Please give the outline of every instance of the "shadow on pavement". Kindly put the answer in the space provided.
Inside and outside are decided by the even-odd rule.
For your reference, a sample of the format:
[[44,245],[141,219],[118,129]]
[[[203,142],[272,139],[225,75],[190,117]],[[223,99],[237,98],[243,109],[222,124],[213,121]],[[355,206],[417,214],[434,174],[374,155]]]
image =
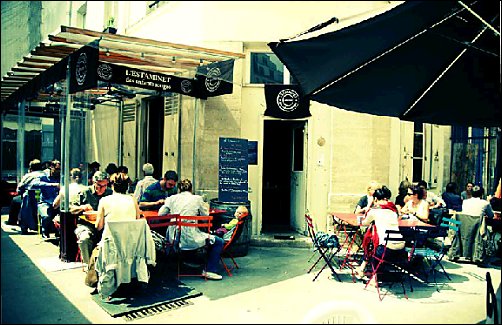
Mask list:
[[212,300],[223,298],[272,284],[305,274],[309,266],[308,260],[312,253],[311,250],[303,248],[294,248],[260,247],[250,246],[248,254],[243,257],[237,257],[236,260],[240,268],[232,270],[233,277],[229,277],[222,266],[219,273],[224,276],[222,281],[206,281],[201,277],[187,277],[181,278],[183,282],[201,292],[207,297]]
[[1,236],[1,324],[15,323],[19,324],[26,323],[67,324],[87,324],[91,322],[53,285],[30,259],[12,240],[9,234],[2,229]]

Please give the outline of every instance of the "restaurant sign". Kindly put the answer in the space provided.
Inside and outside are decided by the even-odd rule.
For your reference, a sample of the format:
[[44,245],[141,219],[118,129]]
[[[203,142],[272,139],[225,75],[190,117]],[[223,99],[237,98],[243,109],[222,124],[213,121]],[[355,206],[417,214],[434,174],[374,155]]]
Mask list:
[[189,96],[198,97],[198,88],[196,85],[197,80],[193,79],[183,78],[171,75],[137,69],[109,63],[100,62],[97,69],[97,73],[99,80],[107,82],[122,84],[135,87],[160,91],[161,92],[169,92],[178,93]]

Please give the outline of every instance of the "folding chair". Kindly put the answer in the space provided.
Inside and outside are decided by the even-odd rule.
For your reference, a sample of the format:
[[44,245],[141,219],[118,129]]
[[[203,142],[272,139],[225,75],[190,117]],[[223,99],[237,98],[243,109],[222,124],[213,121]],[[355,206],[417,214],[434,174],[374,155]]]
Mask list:
[[372,269],[372,273],[364,288],[366,289],[373,279],[374,280],[378,295],[381,302],[383,299],[380,289],[384,283],[390,283],[387,293],[397,281],[401,284],[405,298],[408,299],[404,282],[406,277],[410,286],[410,291],[414,291],[409,278],[408,263],[408,257],[405,250],[394,251],[387,248],[389,242],[405,241],[405,240],[400,231],[394,230],[387,230],[384,245],[383,255],[379,256],[375,253],[373,256],[371,265]]
[[[232,255],[231,250],[231,246],[238,240],[242,233],[244,227],[244,223],[247,215],[239,220],[234,229],[231,238],[225,242],[220,258],[220,260],[228,275],[232,276],[231,270],[235,268],[240,268]],[[224,258],[230,258],[233,264],[232,268],[229,268],[227,264],[224,262]]]
[[207,262],[207,254],[205,249],[207,249],[207,244],[199,249],[189,250],[184,250],[179,246],[181,241],[183,237],[183,231],[186,231],[191,228],[196,228],[202,231],[207,232],[207,242],[209,242],[212,227],[213,223],[213,216],[177,216],[176,221],[177,231],[179,232],[179,236],[180,240],[175,241],[175,245],[179,245],[176,249],[178,250],[178,278],[183,277],[191,276],[195,276],[204,277],[205,281],[207,279],[206,275],[201,272],[195,273],[186,273],[182,274],[181,269],[182,262],[183,257],[182,255],[188,251],[194,252],[198,252],[202,248],[204,251],[204,266]]
[[[494,293],[494,288],[492,282],[490,272],[486,272],[487,291],[486,292],[486,319],[485,324],[500,324],[499,309],[500,300],[497,302],[497,296],[495,292]],[[499,295],[500,297],[500,292]]]
[[[176,229],[177,225],[177,217],[179,217],[179,214],[167,214],[169,215],[151,217],[145,218],[151,231],[157,232],[160,236],[164,237],[167,227],[174,226]],[[174,247],[176,240],[171,243],[168,239],[164,240],[163,250],[164,256],[168,256],[174,252]],[[152,232],[152,236],[154,235]]]
[[[450,218],[443,217],[440,225],[436,227],[416,227],[416,241],[418,244],[423,243],[425,247],[415,247],[413,254],[416,256],[421,256],[425,262],[423,269],[425,277],[425,281],[428,282],[428,275],[433,274],[436,289],[439,293],[436,274],[440,271],[437,268],[439,267],[443,274],[451,281],[451,279],[441,262],[443,258],[448,251],[451,245],[446,243],[446,239],[448,236],[449,230],[453,231],[453,236],[451,243],[457,240],[457,235],[461,222]],[[440,247],[435,247],[430,243],[438,237],[441,241]],[[426,265],[428,266],[429,270],[425,270]]]
[[309,214],[305,214],[305,218],[307,223],[309,236],[313,244],[314,250],[318,252],[320,256],[318,257],[316,261],[306,273],[310,273],[312,269],[316,266],[321,259],[324,260],[325,263],[322,268],[318,272],[313,280],[314,282],[324,269],[328,266],[332,272],[339,282],[342,282],[339,276],[333,267],[332,263],[335,263],[334,258],[339,251],[341,246],[333,247],[329,247],[320,243],[319,239],[316,237],[316,233],[313,221]]
[[362,244],[364,235],[361,232],[359,225],[355,226],[339,220],[333,214],[333,223],[335,227],[335,233],[341,241],[340,246],[340,250],[345,249],[344,257],[340,264],[340,270],[346,267],[350,269],[352,274],[353,282],[355,282],[355,278],[354,269],[357,267],[354,265],[360,265],[362,261],[363,257],[362,252]]

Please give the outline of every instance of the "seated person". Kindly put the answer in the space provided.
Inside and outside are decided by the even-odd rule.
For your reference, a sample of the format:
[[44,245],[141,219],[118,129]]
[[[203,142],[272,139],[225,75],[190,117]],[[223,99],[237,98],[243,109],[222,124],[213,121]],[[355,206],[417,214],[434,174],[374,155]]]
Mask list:
[[408,181],[407,177],[405,180],[401,181],[401,182],[398,189],[398,194],[396,197],[395,202],[398,212],[399,216],[401,213],[401,208],[404,207],[405,203],[408,201],[409,197],[407,196],[408,190],[408,189],[412,187],[412,183]]
[[[75,204],[70,203],[70,212],[74,214],[81,214],[85,211],[97,211],[101,198],[111,195],[113,191],[108,186],[108,173],[101,171],[96,171],[93,176],[92,180],[92,184],[80,192],[78,202]],[[95,225],[80,218],[77,218],[77,227],[74,232],[77,237],[77,242],[79,246],[83,264],[88,264],[92,251],[100,239],[97,231]]]
[[153,165],[150,163],[145,163],[142,168],[145,176],[143,179],[137,182],[134,193],[134,197],[138,202],[139,203],[142,196],[146,188],[154,183],[158,181],[158,180],[153,177],[154,169]]
[[178,191],[176,184],[178,180],[178,174],[174,171],[170,170],[165,173],[163,178],[155,182],[147,187],[144,192],[139,202],[139,208],[142,210],[158,210],[164,203],[166,198],[177,193]]
[[472,189],[474,185],[472,182],[468,182],[467,184],[466,182],[465,190],[461,192],[461,196],[462,200],[470,199],[472,196]]
[[409,199],[405,205],[401,210],[402,216],[407,215],[413,219],[415,218],[428,223],[429,221],[429,203],[425,200],[424,195],[425,194],[423,188],[417,185],[408,190],[408,195],[410,199]]
[[429,209],[445,208],[446,204],[442,198],[431,191],[428,191],[428,185],[426,181],[422,180],[421,180],[416,184],[424,189],[424,198],[429,204]]
[[367,189],[367,194],[361,197],[356,206],[354,213],[357,214],[365,214],[371,207],[373,203],[373,194],[376,189],[380,188],[380,185],[375,181],[371,181],[368,186]]
[[[388,200],[387,197],[391,196],[390,190],[386,186],[382,186],[382,188],[375,190],[373,195],[374,199],[374,207],[369,210],[364,218],[361,222],[361,226],[369,226],[373,221],[375,224],[378,237],[378,245],[375,250],[374,255],[378,257],[382,257],[384,250],[387,230],[395,230],[399,231],[398,220],[398,213],[387,204]],[[405,241],[392,241],[387,243],[386,260],[398,259],[406,256],[405,245]],[[359,268],[354,272],[360,279],[363,275],[367,264],[370,258],[366,257]]]
[[491,204],[486,200],[482,198],[484,194],[484,187],[476,185],[472,189],[472,197],[463,201],[462,206],[462,213],[474,216],[486,216],[490,218],[494,218],[494,213]]
[[215,233],[216,236],[223,238],[224,241],[229,241],[231,238],[238,222],[249,214],[249,213],[248,209],[244,206],[239,206],[236,210],[234,214],[234,218],[230,222],[222,224],[221,227],[216,230]]
[[[180,250],[194,250],[209,244],[207,265],[205,270],[201,274],[212,280],[221,280],[222,276],[217,273],[220,257],[224,243],[223,239],[213,235],[202,232],[199,228],[193,227],[186,227],[181,231],[180,246]],[[192,194],[192,185],[191,180],[185,179],[178,183],[180,193],[167,197],[164,204],[159,210],[158,215],[177,214],[181,216],[194,216],[201,215],[205,216],[209,215],[207,206],[200,195],[196,195]],[[174,242],[174,230],[176,226],[169,226],[165,237],[171,242]]]
[[96,227],[98,231],[102,230],[105,225],[105,218],[109,221],[125,221],[139,219],[140,217],[140,211],[137,202],[132,196],[127,194],[130,182],[129,177],[124,173],[115,173],[110,177],[110,181],[113,192],[112,194],[102,198],[99,202],[96,223]]
[[53,221],[54,218],[59,211],[53,207],[54,201],[58,195],[60,186],[59,182],[60,180],[60,175],[61,165],[58,160],[54,160],[49,163],[49,173],[42,176],[34,180],[31,184],[31,189],[40,189],[40,200],[38,203],[38,211],[41,217],[41,230],[43,238],[49,238],[51,232],[55,232],[58,237],[58,232],[55,228]]
[[[31,189],[31,184],[33,183],[41,177],[45,176],[42,170],[41,160],[35,159],[29,162],[29,173],[24,175],[17,187],[17,191],[19,194],[19,198],[13,198],[13,204],[18,201],[20,205],[18,211],[11,204],[11,208],[19,212],[19,223],[22,234],[28,234],[28,229],[37,230],[38,225],[37,216],[37,211],[38,207],[35,190]],[[9,222],[11,218],[11,211],[9,211]],[[16,213],[15,218],[17,224],[18,215]]]
[[442,197],[446,205],[446,208],[449,209],[457,211],[461,211],[462,209],[462,200],[461,196],[457,194],[457,184],[453,182],[451,182],[446,185],[446,189],[445,193],[442,194]]
[[[83,179],[82,173],[79,168],[74,168],[70,171],[70,175],[69,196],[69,205],[73,205],[78,204],[80,192],[84,190],[86,186],[82,184],[82,177]],[[60,207],[64,208],[64,200],[65,190],[63,187],[60,191],[53,204],[54,208],[58,208]]]

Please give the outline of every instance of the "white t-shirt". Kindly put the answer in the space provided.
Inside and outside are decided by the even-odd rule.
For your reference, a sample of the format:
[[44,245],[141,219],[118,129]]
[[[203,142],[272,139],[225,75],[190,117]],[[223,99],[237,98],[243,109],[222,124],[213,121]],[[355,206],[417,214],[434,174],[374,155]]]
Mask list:
[[494,215],[493,209],[488,201],[477,197],[473,197],[469,199],[463,200],[462,207],[462,213],[474,216],[484,216],[493,217]]
[[136,220],[136,208],[134,202],[134,198],[127,194],[114,193],[111,195],[107,196],[100,199],[98,207],[99,212],[103,207],[104,213],[105,221],[121,221]]
[[[384,245],[387,236],[386,231],[389,230],[395,230],[399,231],[398,220],[398,215],[393,210],[387,209],[374,208],[370,209],[366,216],[362,221],[362,225],[367,226],[374,220],[379,238],[379,245]],[[405,247],[405,241],[389,241],[387,247],[393,250],[399,250]],[[399,234],[397,238],[403,238]]]

